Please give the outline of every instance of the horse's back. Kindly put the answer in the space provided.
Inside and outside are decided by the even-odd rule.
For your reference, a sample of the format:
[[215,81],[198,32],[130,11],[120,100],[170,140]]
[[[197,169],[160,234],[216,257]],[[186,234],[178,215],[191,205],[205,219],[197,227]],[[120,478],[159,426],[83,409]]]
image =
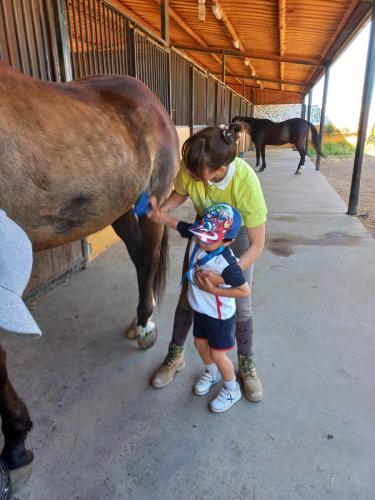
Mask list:
[[168,148],[170,167],[163,172],[165,192],[169,191],[178,163],[178,141],[173,123],[159,101],[145,85],[130,77],[94,77],[67,84],[53,84],[32,79],[16,72],[2,63],[0,69],[0,186],[2,208],[25,228],[38,248],[46,248],[77,239],[96,231],[109,224],[131,208],[140,192],[149,187],[150,179],[158,177],[154,169],[161,150]]

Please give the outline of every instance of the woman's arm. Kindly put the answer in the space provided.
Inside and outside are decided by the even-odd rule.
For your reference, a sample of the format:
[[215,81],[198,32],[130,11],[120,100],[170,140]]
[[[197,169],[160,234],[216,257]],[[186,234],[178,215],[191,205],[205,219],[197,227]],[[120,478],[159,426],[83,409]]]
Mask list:
[[173,190],[171,194],[167,200],[160,206],[160,210],[164,213],[168,213],[180,206],[185,202],[188,197],[188,195],[182,195]]
[[239,260],[239,264],[242,270],[246,270],[250,265],[254,263],[261,254],[264,248],[265,242],[265,224],[262,224],[253,228],[247,228],[247,231],[250,242],[250,246],[241,256]]

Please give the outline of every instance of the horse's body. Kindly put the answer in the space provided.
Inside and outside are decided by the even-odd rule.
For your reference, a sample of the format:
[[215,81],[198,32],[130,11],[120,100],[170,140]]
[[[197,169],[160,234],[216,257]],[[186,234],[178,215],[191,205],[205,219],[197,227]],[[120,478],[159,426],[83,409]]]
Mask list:
[[[146,86],[132,77],[94,77],[67,84],[54,84],[36,80],[18,73],[0,60],[0,207],[26,231],[32,241],[35,250],[50,248],[82,238],[111,224],[126,245],[137,270],[139,290],[136,329],[141,347],[151,347],[156,337],[156,330],[151,320],[153,297],[163,289],[167,260],[167,239],[162,227],[146,219],[136,220],[131,208],[142,191],[147,190],[161,201],[169,195],[178,165],[178,138],[173,124],[160,102]],[[5,438],[3,456],[10,467],[16,467],[31,460],[24,443],[30,423],[26,407],[15,393],[7,377],[4,351],[0,350],[0,410]]]
[[263,119],[235,116],[232,121],[239,121],[243,122],[251,137],[256,149],[256,165],[258,168],[260,161],[260,154],[262,157],[262,164],[258,172],[262,171],[266,168],[265,153],[265,145],[283,145],[289,143],[294,144],[300,155],[300,161],[297,169],[295,173],[300,174],[300,168],[304,165],[306,156],[305,146],[310,128],[312,135],[312,140],[314,147],[319,154],[321,154],[319,146],[318,133],[314,125],[303,119],[299,118],[295,118],[280,122],[274,122],[268,119]]

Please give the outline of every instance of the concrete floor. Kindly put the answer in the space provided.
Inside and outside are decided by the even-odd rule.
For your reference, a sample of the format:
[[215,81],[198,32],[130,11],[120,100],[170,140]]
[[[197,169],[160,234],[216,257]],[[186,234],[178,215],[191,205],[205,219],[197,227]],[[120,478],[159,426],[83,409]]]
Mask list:
[[[374,344],[375,241],[357,220],[344,215],[346,207],[321,174],[315,172],[310,161],[303,176],[293,176],[299,158],[295,152],[279,149],[267,151],[269,166],[260,176],[270,211],[267,248],[257,264],[253,290],[256,360],[264,385],[264,401],[253,405],[244,398],[226,414],[211,414],[208,409],[209,396],[199,397],[192,394],[191,386],[202,369],[190,337],[186,348],[187,366],[166,389],[158,391],[149,386],[149,378],[166,353],[178,291],[178,280],[184,244],[174,233],[171,238],[171,271],[165,300],[156,315],[159,332],[158,342],[151,350],[144,352],[120,334],[132,319],[136,305],[135,273],[122,245],[118,245],[92,263],[87,270],[76,275],[37,301],[32,308],[44,332],[42,339],[31,341],[13,337],[4,339],[10,373],[17,389],[27,402],[35,425],[28,441],[36,456],[30,480],[16,496],[19,500],[172,499],[221,499],[242,498],[255,500],[334,499],[373,500],[375,493],[375,437]],[[193,211],[189,207],[179,210],[183,217],[191,220]]]

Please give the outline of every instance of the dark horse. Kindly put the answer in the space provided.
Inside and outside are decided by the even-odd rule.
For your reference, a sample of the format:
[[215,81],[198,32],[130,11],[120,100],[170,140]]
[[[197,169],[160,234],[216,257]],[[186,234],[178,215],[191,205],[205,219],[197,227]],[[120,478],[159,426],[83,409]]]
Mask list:
[[274,122],[268,119],[263,119],[235,116],[232,121],[236,121],[243,122],[251,137],[256,149],[256,167],[259,167],[260,157],[260,153],[262,157],[262,165],[259,172],[263,171],[266,167],[265,154],[265,145],[283,145],[289,143],[294,144],[300,155],[300,161],[295,174],[301,174],[300,168],[304,165],[306,152],[305,149],[306,140],[310,128],[312,135],[312,142],[316,151],[322,156],[319,146],[319,142],[317,129],[312,123],[300,118],[295,118],[280,122]]
[[[20,74],[0,60],[0,207],[24,229],[31,239],[35,250],[47,249],[85,237],[111,224],[126,246],[137,271],[139,298],[136,323],[131,328],[137,332],[140,348],[151,347],[156,339],[156,329],[151,317],[153,310],[153,298],[159,298],[165,284],[167,263],[167,234],[161,226],[147,218],[136,219],[132,207],[142,191],[146,190],[161,202],[169,196],[178,166],[179,153],[177,133],[170,117],[156,97],[145,85],[131,77],[93,77],[66,84],[56,84],[36,80]],[[8,377],[5,350],[0,345],[0,411],[5,442],[1,456],[12,470],[32,461],[32,453],[25,448],[25,440],[32,423],[26,406],[17,395]]]

